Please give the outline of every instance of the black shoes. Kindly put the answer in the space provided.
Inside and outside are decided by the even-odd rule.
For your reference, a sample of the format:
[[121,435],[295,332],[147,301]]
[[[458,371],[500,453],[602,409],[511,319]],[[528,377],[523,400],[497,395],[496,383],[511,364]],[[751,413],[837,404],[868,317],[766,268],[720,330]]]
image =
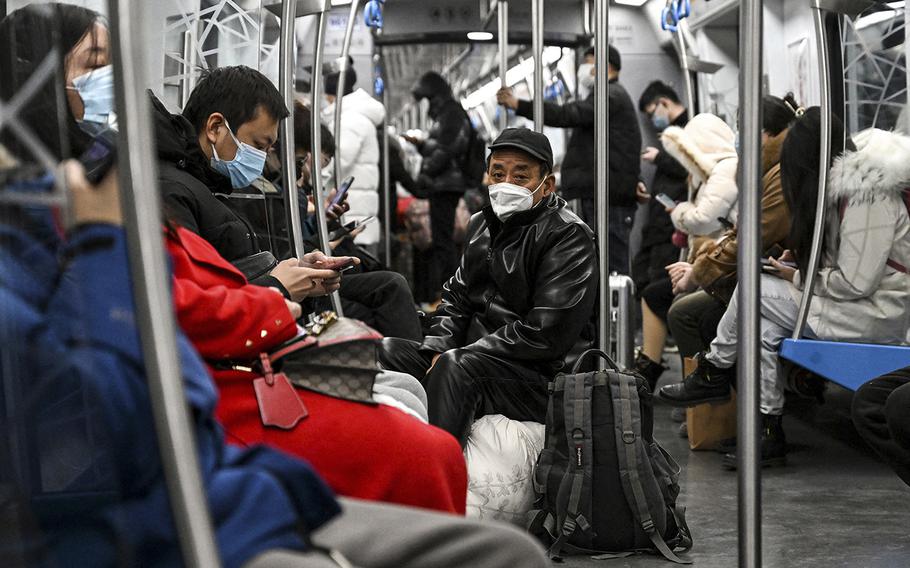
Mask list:
[[658,379],[666,369],[660,362],[655,362],[639,350],[634,363],[633,370],[646,379],[653,393],[656,387]]
[[[761,451],[761,468],[786,465],[787,446],[784,432],[782,426],[782,416],[762,414]],[[735,448],[733,452],[725,454],[723,458],[723,468],[730,470],[737,469],[737,456]]]
[[710,402],[719,402],[728,400],[730,396],[731,383],[734,376],[734,368],[724,369],[715,366],[705,359],[705,353],[696,354],[697,369],[683,379],[683,382],[662,387],[655,397],[672,406],[681,407],[688,407]]

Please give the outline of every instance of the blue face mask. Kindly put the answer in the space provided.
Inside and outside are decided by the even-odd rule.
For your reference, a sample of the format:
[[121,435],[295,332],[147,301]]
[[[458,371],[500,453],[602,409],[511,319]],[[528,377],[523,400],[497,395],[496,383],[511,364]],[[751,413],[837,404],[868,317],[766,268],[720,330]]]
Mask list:
[[94,70],[73,79],[73,87],[67,87],[78,93],[83,102],[84,108],[83,121],[106,124],[113,120],[114,114],[114,78],[112,64]]
[[266,159],[266,152],[255,148],[243,142],[239,141],[227,123],[225,122],[228,132],[237,146],[236,156],[231,160],[221,160],[218,156],[214,145],[212,145],[213,156],[210,161],[213,169],[230,178],[232,187],[236,189],[247,187],[262,174]]
[[667,128],[670,124],[669,118],[655,113],[652,115],[651,120],[652,124],[657,131],[661,132]]

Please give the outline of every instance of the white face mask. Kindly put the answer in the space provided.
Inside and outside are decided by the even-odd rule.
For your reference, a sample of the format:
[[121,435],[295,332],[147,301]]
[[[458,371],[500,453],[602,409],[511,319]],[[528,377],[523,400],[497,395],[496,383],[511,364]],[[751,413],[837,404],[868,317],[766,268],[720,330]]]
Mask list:
[[596,80],[596,76],[591,73],[594,67],[594,64],[588,63],[584,63],[579,66],[577,73],[577,77],[579,88],[579,96],[582,98],[586,98],[594,88]]
[[530,210],[533,205],[533,196],[543,185],[547,178],[545,177],[540,183],[534,191],[529,192],[525,187],[510,183],[505,182],[494,184],[489,186],[489,192],[492,209],[496,215],[501,221],[505,221],[514,214],[520,212]]

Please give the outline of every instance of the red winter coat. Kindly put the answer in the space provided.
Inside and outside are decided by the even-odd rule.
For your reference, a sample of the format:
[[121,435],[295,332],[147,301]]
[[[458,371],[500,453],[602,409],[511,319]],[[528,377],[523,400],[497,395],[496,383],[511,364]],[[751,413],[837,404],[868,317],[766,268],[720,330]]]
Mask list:
[[[266,443],[309,461],[335,491],[343,495],[365,499],[390,502],[464,514],[467,479],[463,454],[456,439],[440,429],[425,424],[397,409],[383,405],[371,406],[337,399],[302,389],[297,392],[310,414],[291,431],[263,426],[252,384],[255,374],[242,371],[212,369],[221,396],[215,414],[225,429],[228,440],[239,445]],[[165,240],[173,261],[175,303],[179,323],[203,357],[210,362],[225,359],[255,359],[260,351],[266,351],[296,335],[296,324],[280,293],[248,283],[244,276],[220,256],[209,243],[194,233],[179,228]]]

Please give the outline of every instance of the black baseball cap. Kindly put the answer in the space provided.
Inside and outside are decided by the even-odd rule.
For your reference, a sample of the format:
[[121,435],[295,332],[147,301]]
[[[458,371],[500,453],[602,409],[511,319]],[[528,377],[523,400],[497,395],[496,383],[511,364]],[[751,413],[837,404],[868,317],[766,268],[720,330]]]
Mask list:
[[513,148],[521,150],[529,154],[535,158],[545,163],[548,171],[552,171],[553,167],[553,154],[550,142],[546,136],[541,133],[525,128],[507,128],[501,132],[498,138],[491,143],[489,147],[491,154],[496,150],[506,148]]

